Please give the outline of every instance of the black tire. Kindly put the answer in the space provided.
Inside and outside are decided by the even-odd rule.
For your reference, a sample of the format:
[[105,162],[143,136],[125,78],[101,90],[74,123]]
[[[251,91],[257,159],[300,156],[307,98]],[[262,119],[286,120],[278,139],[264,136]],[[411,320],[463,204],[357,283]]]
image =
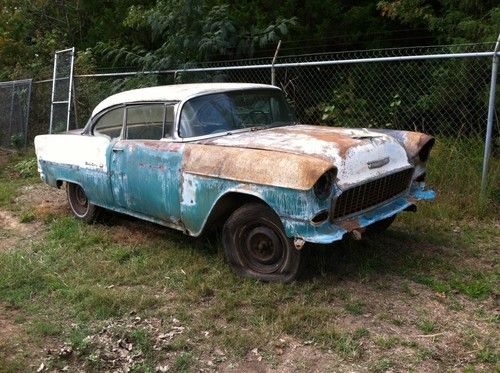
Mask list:
[[397,215],[393,215],[393,216],[383,219],[372,224],[366,227],[367,234],[368,233],[378,234],[387,230],[394,221]]
[[80,185],[71,183],[66,183],[66,189],[68,201],[70,207],[75,217],[88,223],[94,222],[98,215],[99,211],[99,207],[95,206],[94,204],[90,203],[83,189]]
[[273,210],[264,204],[256,203],[249,203],[234,211],[224,225],[222,235],[223,244],[226,258],[236,275],[249,277],[268,282],[291,282],[298,276],[301,259],[301,252],[295,248],[291,239],[287,237],[280,219]]

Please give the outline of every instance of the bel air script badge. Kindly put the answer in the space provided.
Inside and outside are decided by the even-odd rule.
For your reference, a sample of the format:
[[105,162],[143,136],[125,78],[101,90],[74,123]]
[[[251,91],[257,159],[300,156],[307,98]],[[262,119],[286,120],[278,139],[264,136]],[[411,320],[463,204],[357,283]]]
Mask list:
[[388,157],[386,157],[378,160],[367,162],[368,168],[370,169],[379,168],[389,163],[390,162],[390,158]]

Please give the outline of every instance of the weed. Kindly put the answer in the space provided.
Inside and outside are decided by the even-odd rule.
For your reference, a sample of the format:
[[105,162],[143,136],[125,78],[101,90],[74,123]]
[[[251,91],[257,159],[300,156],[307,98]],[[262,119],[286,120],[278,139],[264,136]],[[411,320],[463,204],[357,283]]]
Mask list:
[[374,372],[383,372],[387,371],[395,366],[394,362],[391,360],[387,358],[383,358],[371,365],[370,370]]
[[190,353],[181,353],[176,359],[174,365],[174,371],[181,373],[188,372],[190,367],[193,362],[193,355]]
[[392,336],[386,337],[388,336],[380,336],[375,339],[375,344],[381,348],[384,349],[391,349],[397,345],[399,341],[399,338]]
[[352,301],[348,301],[348,302],[344,304],[344,309],[348,312],[353,315],[362,315],[364,312],[364,308],[365,304],[362,302],[358,300],[354,300]]
[[481,348],[477,353],[477,358],[480,362],[495,365],[500,361],[500,353],[493,347],[489,345],[486,345]]
[[36,177],[38,173],[37,168],[37,163],[36,158],[29,158],[20,161],[12,166],[12,169],[16,171],[18,175],[22,178],[31,178]]
[[40,337],[51,336],[56,336],[60,334],[62,330],[61,325],[49,321],[43,320],[36,320],[31,322],[29,331],[36,336]]
[[430,334],[436,331],[436,326],[435,322],[427,319],[423,319],[425,320],[421,320],[417,325],[420,330],[425,334]]
[[32,211],[25,211],[21,213],[20,218],[20,222],[23,223],[29,223],[35,220],[36,216],[35,215]]

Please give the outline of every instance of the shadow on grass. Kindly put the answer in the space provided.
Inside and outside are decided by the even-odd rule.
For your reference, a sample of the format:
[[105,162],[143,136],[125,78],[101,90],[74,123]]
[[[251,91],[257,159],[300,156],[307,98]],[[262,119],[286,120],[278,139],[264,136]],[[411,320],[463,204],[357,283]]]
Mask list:
[[[412,218],[383,233],[366,235],[360,242],[347,238],[331,245],[307,245],[304,250],[304,264],[298,284],[313,281],[333,282],[369,280],[388,275],[397,276],[429,286],[432,290],[443,293],[457,291],[473,298],[483,298],[492,294],[494,281],[492,277],[476,268],[466,266],[463,259],[477,255],[469,251],[460,236],[435,226],[433,231],[428,231],[426,225],[414,225],[416,220]],[[180,232],[166,228],[125,215],[106,212],[100,222],[110,228],[119,227],[129,229],[136,234],[142,234],[149,242],[166,239],[184,248],[191,248],[199,258],[211,262],[223,259],[223,253],[219,230],[209,232],[198,238],[186,236]],[[137,255],[129,252],[128,256]]]

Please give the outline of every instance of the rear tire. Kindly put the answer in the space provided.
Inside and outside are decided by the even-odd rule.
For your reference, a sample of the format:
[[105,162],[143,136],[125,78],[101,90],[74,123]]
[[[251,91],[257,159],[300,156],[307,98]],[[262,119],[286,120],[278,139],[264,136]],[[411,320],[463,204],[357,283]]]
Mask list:
[[280,219],[273,210],[264,204],[256,203],[249,203],[236,210],[229,218],[224,225],[222,235],[223,244],[226,258],[235,273],[240,276],[249,277],[268,282],[291,282],[298,276],[301,259],[301,252],[294,247],[291,239],[287,237]]
[[391,225],[394,221],[397,215],[397,214],[390,217],[383,219],[372,224],[366,227],[366,229],[367,233],[371,233],[378,234],[383,232],[387,230]]
[[66,189],[68,201],[70,207],[75,217],[88,223],[94,222],[98,215],[99,211],[99,207],[95,206],[94,204],[90,203],[83,189],[80,185],[72,183],[66,183]]

